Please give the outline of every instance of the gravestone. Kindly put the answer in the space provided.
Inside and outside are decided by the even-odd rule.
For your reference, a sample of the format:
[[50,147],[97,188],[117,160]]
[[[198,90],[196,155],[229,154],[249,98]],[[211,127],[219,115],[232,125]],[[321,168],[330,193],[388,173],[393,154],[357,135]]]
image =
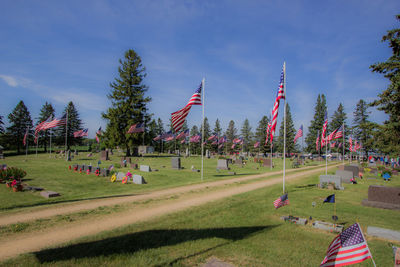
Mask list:
[[331,232],[341,233],[343,231],[344,227],[343,225],[329,223],[329,222],[316,221],[311,225],[315,228],[325,230]]
[[67,155],[67,161],[71,161],[71,152],[72,151],[68,150]]
[[189,152],[189,148],[186,148],[185,156],[188,157],[190,156]]
[[82,171],[85,171],[86,165],[84,163],[82,166],[81,164]]
[[224,159],[219,159],[217,163],[217,169],[222,170],[228,170],[230,169],[229,166],[228,160]]
[[87,172],[89,170],[90,173],[92,170],[92,166],[88,165],[83,165],[85,166],[84,171]]
[[344,189],[342,186],[342,179],[340,176],[332,175],[320,175],[319,178],[319,184],[322,189],[324,183],[328,184],[333,183],[334,183],[335,188],[338,189],[342,190]]
[[43,191],[39,194],[42,196],[46,198],[51,198],[60,196],[60,194],[56,192],[50,191]]
[[209,160],[210,156],[210,152],[207,148],[206,152],[206,156]]
[[171,163],[172,169],[177,169],[177,170],[181,169],[181,159],[178,157],[172,157],[171,159]]
[[143,177],[144,176],[138,175],[133,175],[133,176],[132,180],[134,184],[146,184],[146,182]]
[[138,169],[138,164],[136,163],[132,163],[131,162],[130,167],[134,169]]
[[348,171],[352,171],[353,173],[353,177],[359,177],[359,167],[354,165],[345,165],[344,168],[344,170]]
[[368,191],[368,199],[364,199],[361,205],[374,207],[387,209],[400,210],[400,187],[390,187],[374,185],[370,185]]
[[371,169],[370,173],[373,174],[375,174],[375,176],[378,172],[379,171],[375,168],[371,168]]
[[104,150],[106,151],[101,151],[100,158],[100,160],[104,161],[109,160],[110,160],[109,158],[109,154],[108,150]]
[[238,158],[240,159],[235,160],[235,164],[238,165],[242,166],[243,165],[243,161],[242,158]]
[[123,181],[121,180],[125,177],[125,173],[119,172],[118,172],[116,176],[116,181]]
[[263,166],[266,167],[271,167],[271,164],[273,168],[273,163],[271,159],[264,159],[263,162]]
[[94,155],[90,152],[91,153],[87,154],[87,157],[92,157]]
[[342,183],[346,183],[348,184],[353,183],[350,181],[354,178],[353,173],[353,172],[345,170],[337,170],[336,172],[336,176],[340,176],[342,179]]
[[108,169],[104,168],[100,170],[100,174],[102,177],[106,177],[109,176],[110,172]]
[[342,170],[343,172],[344,168],[344,165],[340,165],[339,167],[338,165],[338,170]]
[[373,163],[369,162],[368,165],[368,167],[375,167],[376,169],[376,165],[377,166],[375,162],[371,162]]
[[151,170],[150,166],[146,165],[140,165],[140,171],[147,172],[151,172]]

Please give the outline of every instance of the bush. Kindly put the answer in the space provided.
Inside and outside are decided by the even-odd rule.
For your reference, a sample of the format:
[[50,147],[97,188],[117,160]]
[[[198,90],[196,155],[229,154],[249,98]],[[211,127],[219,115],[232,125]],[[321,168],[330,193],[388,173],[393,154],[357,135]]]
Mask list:
[[4,170],[0,170],[0,179],[5,180],[10,180],[17,179],[17,180],[21,179],[26,176],[26,172],[24,170],[14,167],[10,167]]

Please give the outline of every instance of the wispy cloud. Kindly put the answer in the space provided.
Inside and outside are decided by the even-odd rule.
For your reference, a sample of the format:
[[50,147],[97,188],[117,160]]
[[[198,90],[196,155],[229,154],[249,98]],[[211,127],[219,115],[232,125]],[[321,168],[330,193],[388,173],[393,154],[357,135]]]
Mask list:
[[6,75],[0,75],[0,78],[4,80],[8,85],[12,87],[16,87],[18,86],[18,82],[17,81],[14,77]]

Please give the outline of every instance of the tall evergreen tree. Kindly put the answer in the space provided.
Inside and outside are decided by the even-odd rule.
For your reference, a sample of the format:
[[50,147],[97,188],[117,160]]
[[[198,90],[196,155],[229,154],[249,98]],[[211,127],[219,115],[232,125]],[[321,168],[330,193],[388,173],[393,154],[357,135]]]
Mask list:
[[347,117],[346,113],[344,112],[344,108],[342,104],[343,103],[340,103],[337,109],[334,113],[331,118],[331,120],[328,125],[329,134],[331,132],[332,132],[340,127],[344,124],[345,130],[345,132],[348,128],[346,121]]
[[[211,131],[210,126],[209,124],[208,119],[206,116],[204,119],[204,140],[207,140],[211,135]],[[203,133],[202,129],[202,125],[200,125],[200,134],[202,134]]]
[[221,136],[222,133],[222,129],[220,125],[219,119],[216,119],[214,128],[213,133],[219,135],[217,136]]
[[67,124],[68,125],[64,124],[58,127],[56,131],[57,135],[57,143],[60,145],[64,145],[66,140],[67,144],[67,150],[70,150],[71,146],[79,145],[82,144],[82,138],[75,138],[73,134],[75,132],[82,129],[82,123],[77,110],[74,105],[72,101],[70,101],[67,106],[64,110],[63,114],[68,114],[67,119]]
[[[294,128],[294,124],[292,118],[291,112],[290,111],[290,107],[288,103],[286,103],[286,153],[289,153],[287,154],[298,152],[297,144],[298,143],[294,144],[294,138],[296,134],[296,129]],[[277,145],[277,151],[283,153],[284,141],[284,120],[282,119],[281,125],[280,127],[278,140]]]
[[241,129],[241,135],[243,139],[244,147],[244,151],[249,151],[249,148],[252,137],[251,127],[248,119],[246,118]]
[[[384,74],[384,77],[388,78],[390,82],[389,86],[382,93],[378,95],[379,99],[372,102],[371,104],[389,115],[389,119],[385,121],[383,126],[381,127],[382,131],[380,135],[383,140],[382,144],[386,144],[387,148],[385,150],[389,153],[398,154],[400,151],[400,76],[400,27],[386,32],[388,33],[382,37],[382,42],[389,42],[389,46],[392,50],[392,56],[384,62],[374,64],[370,66],[373,72]],[[400,21],[400,15],[396,15],[397,20]]]
[[[200,142],[198,143],[191,143],[190,146],[190,151],[191,149],[190,153],[192,153],[199,154],[200,152],[200,144],[201,146]],[[199,129],[196,125],[193,125],[193,126],[190,131],[190,136],[194,136],[198,134],[200,134]]]
[[[38,123],[42,122],[46,120],[51,117],[54,118],[55,112],[54,108],[53,107],[50,103],[46,102],[43,106],[40,112],[38,120]],[[39,137],[38,142],[44,146],[44,151],[47,152],[47,144],[49,143],[50,135],[51,133],[53,136],[53,129],[47,129],[49,130],[41,131]]]
[[361,141],[362,145],[368,158],[368,152],[372,149],[374,141],[372,138],[373,131],[375,128],[375,124],[371,123],[368,118],[370,113],[368,110],[368,104],[361,98],[357,104],[355,112],[353,113],[354,117],[353,122],[353,135],[357,140]]
[[108,140],[111,146],[119,146],[126,149],[126,155],[130,157],[130,148],[140,145],[142,134],[138,133],[128,134],[129,127],[136,123],[150,121],[150,116],[148,113],[147,103],[151,101],[151,97],[145,97],[145,93],[148,91],[148,87],[143,84],[143,79],[146,77],[145,68],[142,64],[142,61],[135,51],[130,49],[125,53],[124,60],[119,60],[120,65],[118,69],[119,77],[110,83],[111,93],[107,96],[111,102],[111,107],[101,116],[108,121],[106,129],[105,136]]
[[228,140],[228,142],[232,142],[237,136],[237,129],[235,128],[235,124],[233,120],[232,119],[229,123],[228,127],[225,134]]
[[269,120],[267,116],[263,116],[259,122],[258,126],[255,133],[256,141],[260,142],[260,150],[263,154],[264,153],[268,151],[270,146],[265,144],[266,136],[266,132],[268,125]]
[[9,144],[17,149],[17,153],[19,154],[23,145],[23,138],[25,134],[28,127],[31,129],[33,128],[32,120],[29,112],[23,101],[20,101],[14,109],[8,116],[8,119],[11,125],[7,129],[7,134],[10,138],[9,139]]
[[313,153],[317,153],[315,142],[316,144],[316,141],[318,132],[318,130],[321,135],[322,128],[323,126],[325,113],[327,110],[325,95],[323,93],[322,95],[318,95],[317,102],[315,107],[315,111],[313,120],[311,121],[305,141],[307,146],[306,151]]
[[3,134],[4,133],[4,129],[3,124],[4,126],[3,118],[0,114],[0,134]]

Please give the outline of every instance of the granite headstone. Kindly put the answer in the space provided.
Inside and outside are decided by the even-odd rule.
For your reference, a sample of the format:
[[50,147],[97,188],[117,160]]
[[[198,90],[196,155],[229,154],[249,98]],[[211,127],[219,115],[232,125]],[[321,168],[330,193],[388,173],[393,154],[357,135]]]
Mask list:
[[134,184],[146,184],[146,182],[143,177],[144,176],[138,175],[133,175],[133,176],[132,180]]
[[231,169],[229,167],[228,160],[226,159],[219,159],[217,163],[217,169],[223,170],[227,170]]
[[172,169],[177,169],[177,170],[181,169],[181,159],[178,157],[172,157],[171,160],[171,165]]
[[342,179],[342,183],[345,183],[350,184],[352,179],[354,178],[353,173],[352,171],[342,170],[337,170],[336,172],[336,176],[340,176]]
[[140,165],[140,171],[147,172],[151,172],[151,170],[150,166],[146,165]]

